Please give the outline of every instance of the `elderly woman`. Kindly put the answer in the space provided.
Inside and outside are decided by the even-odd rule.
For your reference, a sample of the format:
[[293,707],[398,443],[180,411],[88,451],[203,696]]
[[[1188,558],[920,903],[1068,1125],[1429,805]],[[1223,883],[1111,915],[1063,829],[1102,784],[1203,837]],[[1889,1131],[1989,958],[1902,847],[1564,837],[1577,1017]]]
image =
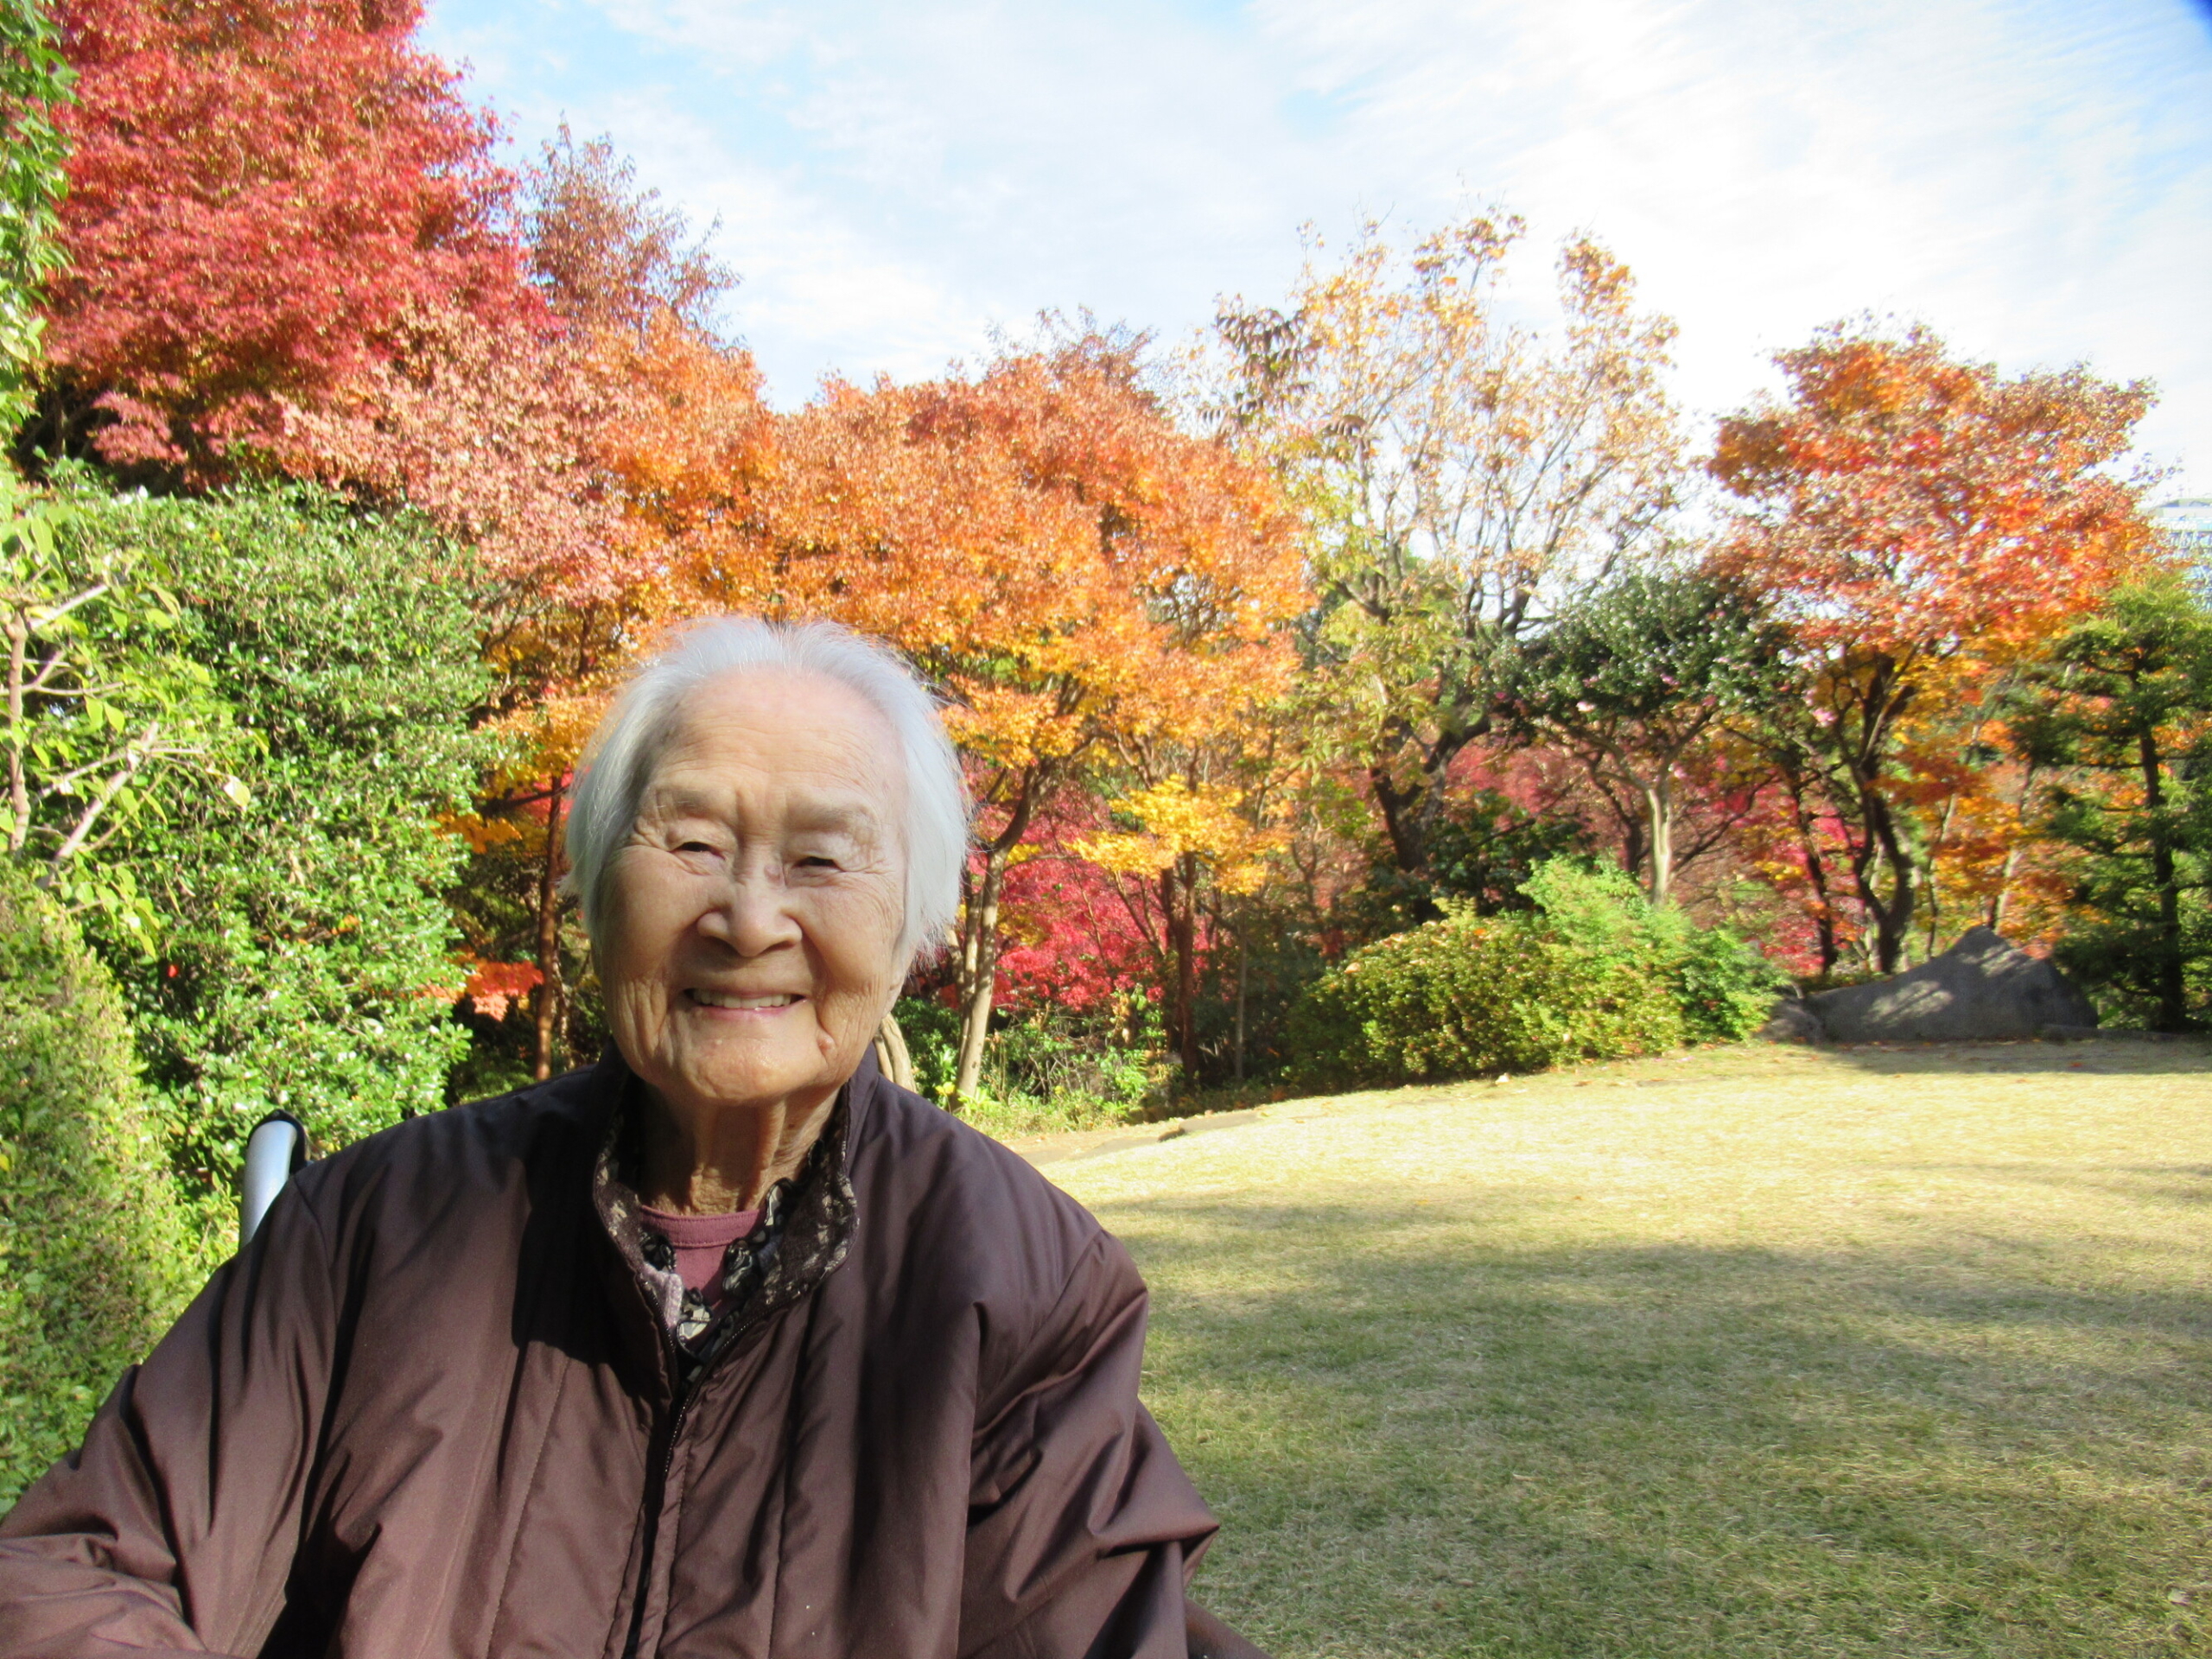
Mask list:
[[615,1040],[595,1069],[404,1124],[308,1167],[145,1363],[124,1377],[74,1454],[29,1491],[0,1529],[0,1655],[562,1656],[1158,1656],[1254,1651],[1185,1604],[1184,1582],[1216,1526],[1137,1399],[1147,1294],[1126,1254],[1086,1213],[1008,1153],[876,1073],[871,1042],[918,950],[941,938],[954,912],[967,827],[958,768],[928,696],[890,653],[836,628],[731,620],[696,627],[635,677],[607,720],[575,790],[568,847]]

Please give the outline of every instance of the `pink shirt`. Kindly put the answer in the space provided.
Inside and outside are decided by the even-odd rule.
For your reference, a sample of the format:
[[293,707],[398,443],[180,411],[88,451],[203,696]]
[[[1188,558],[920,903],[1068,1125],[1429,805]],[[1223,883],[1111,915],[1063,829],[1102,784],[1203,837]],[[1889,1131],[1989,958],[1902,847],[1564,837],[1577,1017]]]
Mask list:
[[711,1309],[722,1300],[720,1270],[729,1245],[749,1234],[757,1221],[760,1211],[703,1215],[677,1215],[641,1205],[643,1223],[664,1236],[675,1250],[677,1270],[686,1289],[702,1293]]

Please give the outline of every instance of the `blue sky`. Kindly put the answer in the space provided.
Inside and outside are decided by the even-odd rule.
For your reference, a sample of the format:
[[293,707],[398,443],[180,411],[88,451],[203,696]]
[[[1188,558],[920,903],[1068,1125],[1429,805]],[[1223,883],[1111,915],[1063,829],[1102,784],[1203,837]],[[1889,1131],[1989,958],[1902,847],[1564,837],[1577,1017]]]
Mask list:
[[[994,327],[1021,332],[1039,308],[1082,308],[1177,339],[1205,323],[1220,294],[1279,299],[1300,264],[1302,224],[1340,244],[1370,215],[1413,233],[1483,204],[1519,212],[1541,245],[1587,228],[1637,270],[1648,301],[1681,323],[1679,394],[1707,419],[1771,382],[1766,359],[1828,321],[1868,310],[1920,319],[2007,371],[2085,359],[2107,377],[2154,378],[2163,401],[2142,432],[2150,455],[2183,470],[2164,493],[2212,490],[2212,5],[2201,0],[432,0],[425,35],[531,148],[565,116],[579,136],[608,134],[652,183],[702,223],[720,217],[717,249],[743,276],[728,321],[758,353],[777,403],[802,402],[823,374],[921,376],[987,352]],[[1547,248],[1522,260],[1531,283],[1546,279]]]

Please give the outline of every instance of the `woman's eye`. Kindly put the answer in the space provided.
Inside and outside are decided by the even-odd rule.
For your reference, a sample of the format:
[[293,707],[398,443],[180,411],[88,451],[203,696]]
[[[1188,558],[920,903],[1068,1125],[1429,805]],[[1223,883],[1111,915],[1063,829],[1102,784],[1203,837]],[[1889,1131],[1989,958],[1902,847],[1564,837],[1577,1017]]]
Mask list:
[[711,854],[718,850],[710,844],[702,841],[690,840],[679,843],[677,848],[677,851],[687,854]]
[[799,867],[804,868],[819,868],[834,869],[838,868],[835,860],[823,855],[802,855],[797,861]]

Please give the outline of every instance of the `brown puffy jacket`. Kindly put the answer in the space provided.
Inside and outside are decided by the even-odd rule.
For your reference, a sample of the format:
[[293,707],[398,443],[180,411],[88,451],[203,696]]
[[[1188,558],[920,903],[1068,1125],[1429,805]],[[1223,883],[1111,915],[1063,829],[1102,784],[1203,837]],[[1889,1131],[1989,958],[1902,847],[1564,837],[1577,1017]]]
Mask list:
[[1184,1659],[1185,1576],[1216,1526],[1137,1398],[1147,1292],[1124,1251],[1086,1212],[1007,1151],[866,1067],[853,1081],[763,1273],[696,1377],[654,1314],[607,1192],[605,1150],[629,1074],[616,1059],[515,1095],[414,1120],[307,1168],[144,1363],[124,1376],[75,1454],[29,1490],[0,1528],[0,1657],[157,1651],[386,1659],[655,1655]]

